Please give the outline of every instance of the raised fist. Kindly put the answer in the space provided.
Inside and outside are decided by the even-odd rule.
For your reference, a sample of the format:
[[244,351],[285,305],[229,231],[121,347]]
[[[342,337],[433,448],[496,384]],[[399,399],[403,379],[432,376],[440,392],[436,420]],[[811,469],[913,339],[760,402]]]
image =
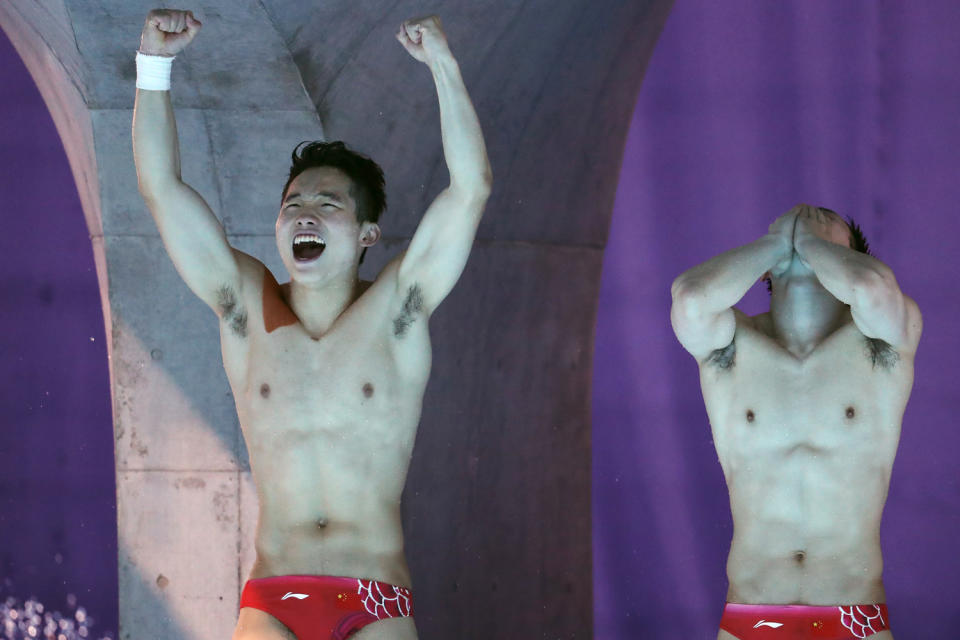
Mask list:
[[162,9],[155,9],[149,12],[143,29],[139,51],[144,54],[170,57],[176,55],[190,44],[203,25],[194,17],[191,11]]
[[417,60],[428,64],[442,57],[450,54],[440,18],[436,16],[428,16],[403,22],[396,36],[405,49]]

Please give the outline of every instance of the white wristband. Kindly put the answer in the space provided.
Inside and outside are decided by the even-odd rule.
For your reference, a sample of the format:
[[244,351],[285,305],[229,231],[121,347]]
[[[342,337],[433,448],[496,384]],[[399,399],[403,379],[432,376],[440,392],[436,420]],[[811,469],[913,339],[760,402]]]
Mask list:
[[144,54],[138,51],[136,55],[137,75],[136,88],[141,89],[159,91],[168,91],[170,87],[170,81],[172,65],[175,56],[160,56]]

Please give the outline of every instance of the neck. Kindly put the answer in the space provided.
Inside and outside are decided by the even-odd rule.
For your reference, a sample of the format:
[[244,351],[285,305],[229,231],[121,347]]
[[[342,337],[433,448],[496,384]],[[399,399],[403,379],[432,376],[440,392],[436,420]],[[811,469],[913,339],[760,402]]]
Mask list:
[[291,280],[289,287],[289,304],[303,326],[311,336],[317,337],[327,332],[336,320],[356,298],[359,290],[359,280],[355,269],[349,276],[321,283],[307,283]]
[[797,357],[804,357],[816,348],[821,342],[849,319],[849,308],[826,290],[812,273],[791,275],[775,285],[772,294],[770,311],[775,339]]

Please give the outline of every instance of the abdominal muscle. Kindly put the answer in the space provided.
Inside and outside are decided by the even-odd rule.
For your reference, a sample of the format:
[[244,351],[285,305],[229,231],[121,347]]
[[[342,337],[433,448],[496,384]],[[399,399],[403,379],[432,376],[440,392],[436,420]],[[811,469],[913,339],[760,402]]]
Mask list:
[[794,604],[827,605],[883,602],[882,561],[879,540],[880,517],[887,487],[885,474],[867,465],[854,466],[841,451],[808,450],[803,447],[761,460],[752,459],[750,467],[727,472],[734,523],[734,534],[727,565],[729,582],[728,601],[749,604]]
[[374,579],[410,588],[410,576],[403,552],[400,500],[412,449],[413,434],[420,415],[390,420],[341,421],[333,428],[329,424],[300,427],[254,424],[244,429],[260,508],[255,543],[257,557],[250,578],[284,575],[327,575]]

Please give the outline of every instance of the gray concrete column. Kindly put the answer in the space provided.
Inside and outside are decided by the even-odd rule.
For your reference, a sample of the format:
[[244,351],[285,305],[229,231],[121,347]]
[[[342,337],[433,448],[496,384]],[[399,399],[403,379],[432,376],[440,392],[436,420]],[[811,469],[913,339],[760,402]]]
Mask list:
[[[433,318],[434,367],[405,494],[404,521],[422,638],[590,637],[591,621],[589,393],[593,325],[603,252],[626,129],[645,65],[670,7],[670,0],[527,2],[450,0],[441,15],[484,126],[496,183],[471,261],[459,286]],[[216,320],[178,279],[137,191],[130,143],[135,49],[149,2],[117,0],[11,0],[0,5],[0,23],[25,61],[53,115],[75,175],[97,258],[110,350],[115,425],[122,638],[226,638],[232,630],[243,580],[251,562],[256,503],[230,392],[220,363]],[[435,95],[429,74],[392,39],[401,20],[424,12],[414,1],[337,0],[320,5],[289,0],[211,0],[192,7],[205,23],[200,38],[175,61],[173,97],[180,135],[183,176],[213,206],[235,246],[260,258],[283,280],[272,228],[292,146],[304,139],[341,139],[374,157],[385,169],[390,206],[382,221],[387,237],[363,267],[368,278],[406,243],[426,205],[446,183]]]

